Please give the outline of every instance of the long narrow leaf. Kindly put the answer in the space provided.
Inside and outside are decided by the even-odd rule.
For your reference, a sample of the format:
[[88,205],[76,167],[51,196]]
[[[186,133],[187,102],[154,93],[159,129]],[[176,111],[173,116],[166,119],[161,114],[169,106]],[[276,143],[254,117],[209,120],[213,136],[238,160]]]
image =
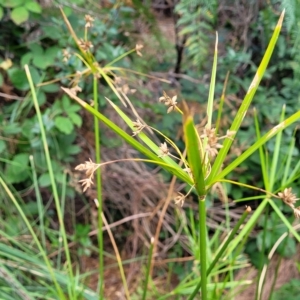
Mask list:
[[[241,105],[231,126],[230,131],[234,131],[237,132],[245,116],[258,87],[261,80],[264,74],[272,54],[280,32],[282,25],[284,15],[285,11],[283,11],[275,28],[271,39],[264,56],[251,84],[243,101]],[[208,181],[209,182],[213,181],[215,177],[218,173],[232,144],[233,140],[231,139],[226,139],[224,142],[223,147],[220,151],[213,165],[211,172],[209,176]]]
[[212,179],[209,183],[210,186],[216,182],[223,178],[232,171],[246,159],[269,140],[281,131],[283,130],[295,122],[300,118],[300,111],[298,111],[287,119],[276,126],[258,140],[241,155],[228,166],[220,173]]
[[62,90],[68,94],[71,98],[75,100],[85,109],[91,113],[95,116],[124,140],[133,147],[141,153],[150,159],[155,163],[162,166],[166,170],[190,185],[192,184],[191,178],[181,169],[175,168],[172,166],[167,164],[160,158],[155,154],[132,137],[107,118],[104,115],[97,111],[85,102],[78,97],[71,93],[70,90],[62,87]]
[[190,169],[193,176],[196,191],[199,197],[202,198],[206,195],[204,175],[203,172],[203,162],[201,158],[201,154],[199,148],[199,138],[196,132],[194,124],[192,117],[189,115],[185,116],[184,123],[184,131],[187,151],[187,155]]
[[218,50],[217,45],[218,47],[218,34],[216,33],[215,51],[211,78],[209,93],[207,108],[207,115],[208,119],[206,127],[210,129],[212,124],[213,107],[214,95],[216,78],[217,64]]
[[[159,155],[160,151],[160,149],[145,133],[141,132],[139,133],[139,137],[155,154]],[[133,131],[134,129],[133,124],[129,117],[117,106],[111,101],[110,100],[106,98],[109,102],[110,104],[116,111],[120,116]],[[168,156],[165,156],[161,158],[164,161],[168,164],[172,165],[175,168],[179,168],[177,169],[181,170],[181,168],[172,158]]]

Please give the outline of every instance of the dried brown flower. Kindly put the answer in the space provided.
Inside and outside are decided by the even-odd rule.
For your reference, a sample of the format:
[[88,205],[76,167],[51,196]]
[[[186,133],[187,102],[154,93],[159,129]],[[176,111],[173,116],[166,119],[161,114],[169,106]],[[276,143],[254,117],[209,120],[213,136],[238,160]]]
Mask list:
[[71,93],[76,96],[78,92],[81,92],[83,90],[77,85],[73,86],[73,87],[69,89],[70,93]]
[[71,55],[68,50],[69,49],[64,49],[62,50],[63,54],[63,60],[64,62],[68,62],[68,61],[71,56]]
[[208,155],[213,158],[214,157],[218,154],[218,149],[221,149],[223,146],[218,141],[225,138],[232,138],[232,137],[235,133],[235,131],[230,131],[228,130],[226,135],[219,137],[217,137],[215,128],[204,128],[203,133],[200,137],[203,139],[207,139],[206,151],[210,154]]
[[90,158],[88,162],[87,160],[84,164],[81,164],[75,167],[75,170],[83,171],[83,170],[87,171],[85,173],[87,177],[87,178],[81,180],[78,182],[81,182],[83,187],[83,192],[85,192],[93,183],[94,172],[102,165],[100,164],[95,164]]
[[85,15],[85,20],[86,22],[85,27],[88,28],[93,26],[94,18],[93,18],[89,15]]
[[146,126],[145,124],[141,123],[141,122],[138,118],[136,122],[132,122],[133,124],[134,129],[135,127],[135,131],[133,132],[132,136],[135,136],[141,132]]
[[78,43],[79,43],[80,48],[85,52],[86,52],[90,50],[90,48],[93,48],[93,44],[89,41],[86,41],[82,39],[80,39]]
[[168,147],[165,141],[163,144],[161,142],[161,146],[159,147],[161,154],[157,157],[164,157],[169,155],[169,152]]
[[178,204],[182,207],[184,203],[186,196],[179,192],[177,192],[177,196],[174,198],[175,204]]
[[192,173],[191,169],[187,167],[188,168],[184,168],[183,170],[188,173],[189,176],[192,177]]
[[125,94],[125,95],[130,94],[132,94],[136,92],[136,89],[130,89],[128,85],[129,84],[125,84],[119,87],[117,87],[117,90]]
[[283,192],[279,192],[278,195],[279,198],[286,204],[293,209],[294,214],[297,219],[299,219],[300,217],[300,207],[295,208],[294,204],[295,204],[297,200],[299,200],[293,192],[292,194],[292,189],[291,187],[289,188],[285,188]]
[[295,204],[295,203],[298,199],[295,194],[292,193],[292,188],[285,188],[283,192],[279,192],[278,195],[286,204],[290,206]]
[[173,96],[172,98],[168,96],[165,92],[163,92],[163,96],[159,98],[159,102],[163,103],[167,106],[168,106],[167,114],[168,113],[169,113],[174,110],[175,110],[175,109],[177,105],[178,104],[176,100],[177,100],[177,95]]
[[298,208],[294,208],[294,214],[295,218],[299,219],[300,217],[300,207],[296,207]]
[[140,44],[136,44],[135,50],[136,50],[137,55],[141,56],[142,58],[142,53],[140,51],[144,46]]

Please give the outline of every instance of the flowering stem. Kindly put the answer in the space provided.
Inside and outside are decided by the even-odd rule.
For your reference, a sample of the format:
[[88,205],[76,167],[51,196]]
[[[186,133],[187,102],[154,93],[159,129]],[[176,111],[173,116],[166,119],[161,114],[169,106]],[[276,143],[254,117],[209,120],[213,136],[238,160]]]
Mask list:
[[[103,254],[103,237],[102,226],[103,228],[102,211],[103,211],[102,207],[101,174],[101,168],[97,168],[96,173],[97,192],[98,208],[98,234],[99,256],[99,299],[103,299],[103,286],[104,288],[103,282],[104,277]],[[99,123],[98,118],[94,115],[94,125],[95,143],[96,163],[100,165],[100,136]],[[98,85],[97,78],[98,77],[94,76],[93,81],[93,97],[95,110],[99,111],[98,110]]]
[[112,66],[113,64],[127,56],[132,53],[135,52],[135,49],[132,49],[124,53],[112,61],[106,65],[104,66],[107,67]]
[[[217,253],[213,261],[210,265],[206,271],[205,276],[202,275],[202,273],[201,274],[201,278],[199,282],[193,292],[188,299],[189,300],[193,299],[200,288],[200,286],[202,291],[203,281],[203,279],[207,280],[206,279],[215,266],[220,260],[221,257],[227,248],[229,244],[234,238],[236,234],[247,217],[251,211],[251,207],[247,207],[240,219],[232,230],[230,234],[221,248]],[[201,255],[201,267],[202,265],[202,253]],[[203,295],[201,299],[205,299],[203,297]],[[201,270],[202,271],[202,267]]]
[[199,223],[200,231],[199,229],[200,236],[199,240],[200,244],[199,243],[200,249],[200,263],[201,271],[200,269],[201,277],[201,299],[203,300],[207,300],[207,277],[206,273],[207,267],[206,246],[206,211],[205,198],[203,198],[199,197]]

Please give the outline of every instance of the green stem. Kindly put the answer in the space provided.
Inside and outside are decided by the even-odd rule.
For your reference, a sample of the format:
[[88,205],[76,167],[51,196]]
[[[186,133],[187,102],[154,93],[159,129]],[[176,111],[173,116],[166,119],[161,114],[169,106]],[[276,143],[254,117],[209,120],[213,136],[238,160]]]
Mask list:
[[[102,214],[103,209],[102,204],[102,191],[101,172],[101,168],[98,168],[96,171],[97,194],[98,202],[98,233],[99,259],[99,299],[103,299],[103,289],[104,285],[103,284],[104,277],[103,254],[103,234],[102,229],[103,225]],[[95,144],[95,149],[96,163],[99,164],[101,159],[100,154],[100,133],[98,117],[94,116],[94,122]],[[93,81],[93,87],[94,107],[98,112],[98,85],[97,78],[98,77],[94,76]]]
[[38,182],[36,170],[33,157],[31,154],[29,158],[30,161],[34,186],[37,204],[38,209],[39,223],[39,229],[41,233],[40,238],[41,236],[41,242],[43,249],[46,249],[46,240],[44,218],[44,212],[42,200],[38,184]]
[[259,296],[259,279],[261,278],[264,264],[265,256],[266,245],[266,241],[268,233],[267,232],[270,211],[269,213],[270,207],[271,206],[267,205],[265,210],[264,219],[263,231],[262,248],[259,253],[260,253],[259,256],[260,263],[259,270],[257,278],[256,286],[255,299],[260,300],[261,298],[261,296]]
[[60,230],[63,234],[62,236],[63,238],[64,249],[68,268],[68,272],[73,286],[74,282],[74,278],[71,260],[66,230],[65,229],[64,221],[61,209],[58,193],[51,160],[48,146],[47,142],[46,135],[42,118],[38,102],[32,79],[28,65],[25,65],[25,70],[30,87],[35,108],[40,128],[43,145],[48,169],[51,182],[52,189],[58,220],[59,220]]
[[[280,265],[282,261],[283,256],[279,256],[278,262],[276,266],[275,272],[272,284],[269,295],[268,299],[271,300],[272,300],[273,294],[275,290],[275,286],[277,281]],[[283,247],[285,247],[288,240],[286,237],[283,242]],[[289,231],[288,232],[289,234]]]
[[215,266],[227,248],[229,244],[234,238],[237,232],[240,228],[240,227],[243,223],[248,215],[251,211],[250,207],[248,207],[244,212],[240,219],[234,227],[231,232],[229,236],[221,248],[216,255],[213,261],[207,270],[207,274],[206,275],[208,276]]
[[[240,227],[241,226],[251,210],[251,209],[247,208],[240,219],[231,232],[229,236],[217,254],[207,270],[206,272],[205,270],[205,275],[203,276],[202,272],[202,268],[201,269],[201,278],[195,289],[188,299],[189,300],[193,300],[201,286],[201,291],[203,288],[203,282],[209,275],[227,248],[229,244],[235,236]],[[200,247],[201,259],[201,267],[202,267],[202,255],[201,249]],[[203,297],[203,291],[201,300],[205,299],[207,299]],[[200,229],[200,239],[201,237],[201,227]],[[199,204],[199,208],[200,210],[200,206]],[[202,225],[200,222],[200,226]]]
[[[206,275],[207,271],[207,267],[206,246],[206,238],[207,238],[206,234],[207,230],[206,225],[206,207],[205,198],[203,199],[199,198],[199,215],[200,235],[200,248],[201,278],[201,299],[203,300],[207,300],[207,277]],[[199,290],[196,290],[196,294],[197,292]]]
[[146,298],[148,288],[148,284],[150,275],[151,264],[153,251],[154,243],[154,239],[152,236],[151,240],[149,252],[147,267],[145,282],[145,284],[143,294],[143,298],[141,299],[145,300]]
[[118,61],[122,59],[132,53],[136,51],[135,49],[132,49],[130,50],[125,53],[124,53],[112,61],[106,65],[104,66],[107,67],[112,66],[114,64]]

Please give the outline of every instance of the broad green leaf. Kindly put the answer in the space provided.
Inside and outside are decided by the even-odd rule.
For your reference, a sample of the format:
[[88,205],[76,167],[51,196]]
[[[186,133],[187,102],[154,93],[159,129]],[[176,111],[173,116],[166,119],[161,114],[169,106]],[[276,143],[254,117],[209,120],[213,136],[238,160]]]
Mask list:
[[[2,7],[0,5],[0,20],[3,18],[4,12]],[[1,85],[0,84],[0,86],[1,86]]]
[[44,92],[40,90],[39,90],[37,94],[38,98],[38,102],[40,106],[44,105],[46,102],[46,96]]
[[53,64],[56,58],[57,54],[57,53],[59,50],[57,46],[48,48],[44,51],[44,49],[39,45],[35,45],[35,44],[31,46],[31,49],[33,53],[33,64],[37,67],[43,69],[47,68],[48,67]]
[[73,104],[71,106],[70,104],[70,108],[69,106],[66,112],[67,114],[71,113],[75,113],[79,111],[81,108],[79,105]]
[[1,153],[6,149],[6,145],[5,141],[1,140],[0,141],[0,153]]
[[41,175],[38,180],[40,188],[41,187],[47,187],[51,185],[51,181],[49,173],[45,173]]
[[17,173],[19,172],[27,169],[27,167],[29,160],[29,154],[27,153],[21,153],[16,155],[15,155],[13,159],[13,163],[14,163],[12,168],[15,168],[15,173]]
[[53,61],[57,56],[60,51],[61,53],[61,48],[60,48],[56,46],[51,46],[53,47],[48,47],[45,51],[45,53],[46,57],[51,59]]
[[22,5],[24,1],[25,0],[5,0],[3,6],[5,7],[9,7],[11,8]]
[[78,114],[74,113],[69,113],[68,115],[72,122],[79,127],[81,127],[82,123],[82,119]]
[[22,129],[19,123],[12,123],[5,125],[3,129],[3,133],[6,135],[13,135],[18,133],[21,132]]
[[45,69],[49,66],[49,61],[46,59],[44,54],[40,54],[42,55],[34,55],[33,60],[33,65],[36,67],[44,70]]
[[24,66],[27,64],[29,64],[33,57],[33,53],[31,52],[29,52],[25,54],[21,57],[21,65]]
[[59,91],[59,85],[54,83],[52,84],[48,84],[41,87],[41,89],[45,92],[50,93],[54,93]]
[[43,47],[39,44],[34,43],[29,45],[29,49],[30,49],[34,56],[37,55],[41,55],[45,52],[44,51]]
[[71,102],[69,98],[64,95],[62,98],[62,106],[65,112],[67,112],[70,106],[71,106]]
[[5,177],[6,175],[6,180],[10,183],[18,183],[23,181],[27,179],[29,175],[29,171],[27,170],[28,166],[29,158],[29,154],[25,153],[21,153],[16,155],[15,155],[11,163],[7,165],[7,167]]
[[70,119],[65,117],[59,116],[57,116],[54,121],[55,123],[56,128],[60,131],[66,134],[70,134],[73,130],[74,128],[73,124]]
[[36,202],[35,201],[32,201],[28,202],[22,205],[21,206],[22,209],[25,214],[26,215],[30,217],[30,216],[37,215],[38,213],[38,207]]
[[29,13],[27,9],[23,7],[17,7],[13,9],[11,13],[11,18],[14,22],[15,24],[19,25],[24,22],[28,20],[29,16]]
[[38,14],[41,13],[42,10],[40,4],[36,2],[32,1],[28,2],[27,3],[26,1],[25,6],[27,10]]
[[82,148],[76,145],[71,145],[69,146],[65,149],[65,151],[66,153],[72,155],[74,155],[80,153],[82,149],[80,149]]
[[[24,72],[24,70],[17,68],[12,68],[7,71],[7,72],[10,79],[14,87],[20,90],[25,91],[29,89],[29,86],[26,75]],[[41,79],[39,72],[34,67],[30,67],[30,70],[34,84],[37,84]]]

